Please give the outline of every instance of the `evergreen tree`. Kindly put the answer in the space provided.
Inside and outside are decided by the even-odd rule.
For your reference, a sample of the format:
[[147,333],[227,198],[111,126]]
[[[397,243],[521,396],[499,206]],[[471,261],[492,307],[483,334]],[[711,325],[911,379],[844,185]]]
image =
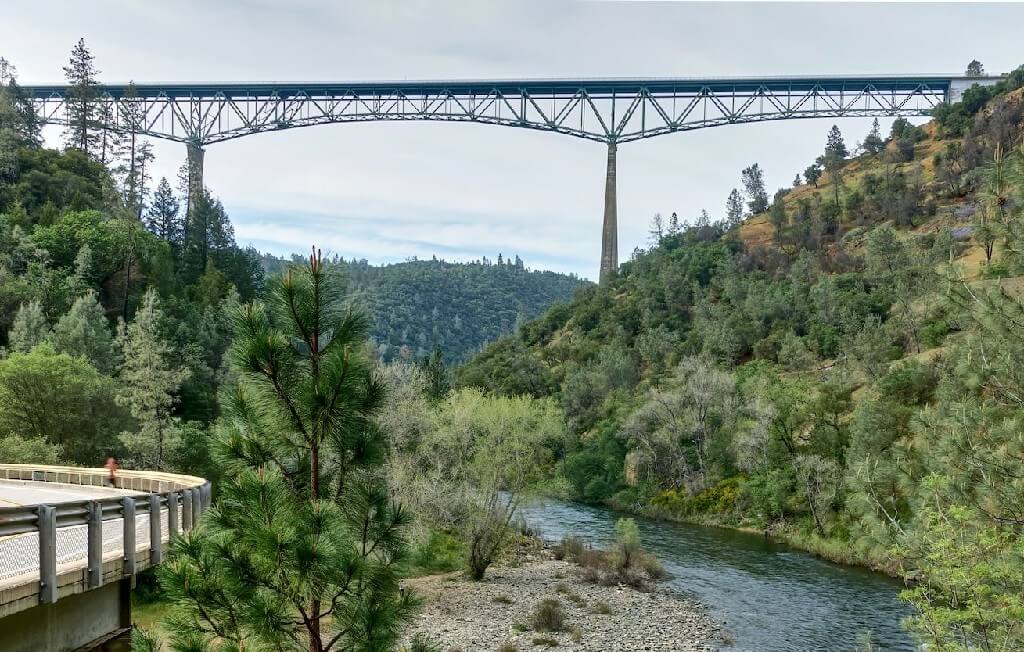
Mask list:
[[84,39],[79,39],[71,54],[69,65],[64,67],[64,73],[69,86],[66,99],[68,126],[65,134],[68,147],[76,148],[87,154],[99,155],[101,135],[98,123],[99,113],[98,107],[99,89],[97,79],[98,72],[93,64],[94,58],[85,45]]
[[768,209],[769,203],[768,195],[765,186],[763,171],[756,162],[742,171],[742,179],[748,198],[748,208],[752,214],[759,214],[764,212]]
[[111,328],[95,293],[90,291],[76,299],[70,310],[58,320],[48,338],[56,351],[89,360],[97,370],[110,376],[118,366],[118,354]]
[[743,200],[739,190],[734,188],[730,193],[727,199],[726,208],[726,218],[728,227],[732,228],[739,225],[743,221],[744,209]]
[[883,150],[885,145],[884,140],[881,138],[879,121],[876,117],[873,122],[872,127],[869,133],[865,138],[863,143],[863,147],[866,152],[873,155],[877,154]]
[[120,122],[127,132],[121,140],[116,155],[120,162],[114,171],[120,182],[122,195],[126,206],[134,213],[138,214],[139,172],[139,155],[138,147],[140,143],[139,133],[141,129],[145,110],[143,103],[138,97],[134,83],[130,82],[124,93],[120,103]]
[[151,289],[144,296],[143,301],[132,322],[128,324],[122,345],[124,358],[120,370],[121,389],[117,398],[119,404],[125,406],[140,425],[137,431],[122,433],[122,440],[136,464],[145,468],[165,469],[168,455],[177,443],[179,428],[172,415],[178,389],[189,376],[188,369],[178,366],[172,347],[165,340],[163,323],[165,319],[156,291]]
[[801,177],[799,173],[797,173],[792,184],[793,188],[796,188],[803,184],[802,183]]
[[804,177],[808,184],[812,184],[816,189],[818,186],[818,182],[822,173],[821,167],[816,162],[806,168],[804,172]]
[[975,59],[970,62],[966,68],[965,75],[968,77],[975,78],[984,77],[985,73],[983,65],[977,60]]
[[428,399],[435,403],[446,398],[452,389],[452,381],[451,374],[444,362],[444,357],[440,347],[436,347],[431,356],[425,358],[421,361],[420,366],[426,380],[426,392]]
[[835,208],[840,209],[840,188],[843,184],[843,168],[845,160],[849,153],[837,124],[833,125],[828,134],[823,161],[824,166],[834,190]]
[[[849,152],[839,129],[837,125],[833,125],[828,134],[825,150],[826,161],[831,158],[835,160],[842,161],[849,157]],[[877,119],[875,125],[877,128]]]
[[40,300],[33,300],[25,304],[20,304],[8,335],[10,349],[15,352],[26,353],[45,340],[49,332],[49,328]]
[[670,216],[668,224],[668,231],[669,235],[678,235],[681,231],[681,225],[677,213],[673,212]]
[[41,128],[30,101],[17,84],[15,67],[0,56],[0,183],[12,177],[15,171],[16,154],[18,147],[38,147],[41,143]]
[[174,650],[236,649],[381,650],[395,649],[401,625],[411,616],[412,598],[400,592],[398,567],[407,557],[402,531],[410,520],[406,511],[393,503],[379,471],[388,445],[374,418],[383,407],[384,388],[365,352],[366,319],[361,315],[343,310],[339,288],[329,282],[319,252],[303,268],[290,270],[273,289],[270,307],[260,303],[246,305],[237,316],[233,357],[239,377],[237,389],[225,399],[227,414],[218,427],[215,444],[217,460],[225,472],[218,501],[197,532],[175,544],[171,562],[160,567],[161,582],[177,606],[170,625]]
[[180,205],[174,192],[166,178],[161,178],[153,197],[152,203],[146,215],[145,224],[148,229],[162,239],[176,246],[181,244],[183,225],[179,220]]

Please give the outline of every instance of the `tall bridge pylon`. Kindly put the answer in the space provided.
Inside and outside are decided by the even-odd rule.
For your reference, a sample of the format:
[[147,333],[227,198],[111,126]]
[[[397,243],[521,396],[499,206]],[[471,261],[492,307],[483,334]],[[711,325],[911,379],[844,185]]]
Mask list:
[[[784,119],[928,115],[937,105],[954,100],[971,83],[995,83],[999,78],[969,79],[948,75],[912,76],[782,77],[720,79],[586,79],[365,82],[152,83],[103,85],[98,89],[108,129],[180,142],[187,146],[190,196],[195,197],[203,182],[204,149],[209,145],[257,133],[335,123],[378,121],[432,121],[467,122],[541,130],[604,143],[607,150],[601,266],[602,281],[618,267],[616,167],[617,146],[633,141],[690,130],[734,124]],[[41,122],[67,125],[71,91],[64,85],[26,86]]]

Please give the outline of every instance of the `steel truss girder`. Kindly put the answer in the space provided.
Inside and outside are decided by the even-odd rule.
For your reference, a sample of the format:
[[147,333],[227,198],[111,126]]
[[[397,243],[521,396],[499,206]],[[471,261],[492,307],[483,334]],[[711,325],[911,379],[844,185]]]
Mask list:
[[[624,143],[680,131],[751,122],[809,118],[927,115],[947,99],[952,78],[896,78],[786,78],[736,81],[653,80],[649,81],[596,80],[573,82],[451,82],[334,85],[318,84],[267,84],[139,85],[131,95],[125,86],[103,86],[98,99],[106,128],[203,146],[261,132],[337,123],[379,121],[446,121],[501,125],[553,132],[605,143]],[[49,124],[67,124],[66,88],[52,86],[29,88],[39,120]]]

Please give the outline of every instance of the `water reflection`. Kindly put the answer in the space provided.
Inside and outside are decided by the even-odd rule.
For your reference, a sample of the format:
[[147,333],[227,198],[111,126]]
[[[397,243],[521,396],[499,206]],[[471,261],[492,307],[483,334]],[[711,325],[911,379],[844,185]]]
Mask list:
[[[911,610],[897,598],[901,583],[867,570],[830,564],[757,535],[735,531],[637,519],[646,546],[657,555],[671,575],[671,586],[686,591],[708,605],[713,616],[724,624],[736,642],[728,649],[748,651],[855,650],[864,632],[870,632],[879,649],[899,651],[916,650],[912,639],[899,625]],[[600,546],[609,543],[614,537],[614,522],[619,516],[609,510],[547,500],[524,508],[524,516],[552,542],[572,533]]]

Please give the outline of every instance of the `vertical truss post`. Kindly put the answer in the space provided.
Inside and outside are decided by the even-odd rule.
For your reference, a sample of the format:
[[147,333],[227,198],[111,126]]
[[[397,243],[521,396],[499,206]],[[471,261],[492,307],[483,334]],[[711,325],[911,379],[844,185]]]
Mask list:
[[610,275],[615,272],[618,266],[617,217],[616,151],[617,147],[615,140],[609,140],[608,147],[606,177],[604,200],[604,206],[600,276],[600,281],[605,282]]
[[186,218],[190,219],[194,215],[204,188],[204,158],[205,152],[199,141],[190,141],[186,143],[187,151],[188,189],[188,196]]

